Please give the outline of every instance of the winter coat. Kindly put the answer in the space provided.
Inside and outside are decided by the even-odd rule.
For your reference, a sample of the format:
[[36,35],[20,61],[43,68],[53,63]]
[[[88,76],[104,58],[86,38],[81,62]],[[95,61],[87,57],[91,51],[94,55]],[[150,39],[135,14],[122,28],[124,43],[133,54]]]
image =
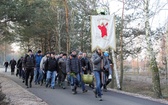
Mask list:
[[[88,72],[89,69],[91,72],[91,68],[90,63],[88,59],[89,58],[84,57],[86,58],[82,58],[81,61],[82,70],[84,73],[85,74],[89,73]],[[85,69],[86,70],[83,69],[84,67]]]
[[9,63],[7,62],[5,62],[4,65],[6,67],[8,67]]
[[17,68],[22,68],[22,59],[19,59],[17,62]]
[[66,65],[66,72],[71,72],[76,73],[76,74],[81,72],[82,71],[81,64],[80,60],[76,57],[78,56],[72,56],[72,58],[69,57],[67,60]]
[[42,55],[36,55],[35,57],[36,63],[36,67],[40,67],[40,63],[42,58]]
[[46,71],[48,70],[45,70],[45,62],[48,61],[46,60],[50,58],[46,56],[44,56],[41,60],[40,65],[40,69]]
[[45,63],[45,70],[53,71],[57,71],[57,65],[58,67],[57,60],[54,58],[49,57],[51,58],[47,59],[47,61]]
[[25,68],[34,68],[36,63],[35,64],[35,59],[34,55],[28,55],[26,54],[24,58],[23,64]]
[[15,68],[16,64],[16,61],[15,60],[11,60],[10,62],[11,68]]
[[60,58],[58,62],[59,68],[61,69],[62,73],[64,73],[65,75],[66,71],[66,65],[67,59],[61,58]]
[[105,71],[107,71],[111,70],[111,66],[110,65],[111,63],[107,57],[104,57],[103,59],[104,63],[104,67],[103,65]]
[[94,53],[93,54],[91,59],[93,66],[93,70],[100,71],[102,70],[101,64],[101,60],[103,60],[100,55],[99,56],[97,52],[96,52]]

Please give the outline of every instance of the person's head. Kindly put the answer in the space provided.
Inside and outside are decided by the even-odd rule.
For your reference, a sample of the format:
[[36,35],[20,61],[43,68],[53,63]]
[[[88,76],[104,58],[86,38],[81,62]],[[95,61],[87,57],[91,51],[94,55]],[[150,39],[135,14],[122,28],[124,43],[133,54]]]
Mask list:
[[105,50],[104,55],[105,57],[109,57],[109,53],[106,51]]
[[38,50],[37,54],[40,55],[42,54],[42,51],[40,50]]
[[51,52],[51,57],[54,58],[55,58],[55,52]]
[[102,50],[99,48],[97,48],[96,52],[99,54],[101,54]]
[[47,57],[50,57],[50,53],[48,51],[46,54]]
[[62,52],[60,52],[59,56],[62,57],[64,53]]
[[32,50],[30,48],[28,51],[28,55],[32,55]]
[[76,50],[72,50],[71,54],[75,56],[76,54]]
[[83,54],[84,59],[87,55],[86,53],[83,53]]
[[67,56],[67,54],[65,52],[62,57],[63,58],[65,59]]
[[78,54],[78,58],[82,58],[83,54],[84,53],[80,52]]

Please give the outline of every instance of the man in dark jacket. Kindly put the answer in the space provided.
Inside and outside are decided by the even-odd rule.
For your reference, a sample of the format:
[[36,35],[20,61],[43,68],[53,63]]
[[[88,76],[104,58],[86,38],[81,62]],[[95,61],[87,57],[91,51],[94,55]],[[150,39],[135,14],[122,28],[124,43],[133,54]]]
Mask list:
[[43,77],[43,73],[41,69],[40,68],[40,63],[42,59],[43,55],[42,57],[42,53],[40,49],[37,53],[37,55],[35,57],[36,63],[35,68],[36,66],[36,70],[34,70],[34,80],[35,84],[40,84],[40,80],[41,81]]
[[53,52],[51,52],[51,56],[45,63],[45,69],[47,69],[47,76],[46,83],[46,87],[48,87],[50,79],[51,79],[51,88],[54,89],[55,89],[55,80],[57,68],[58,64],[57,66],[57,60],[55,58],[55,53]]
[[62,72],[58,75],[61,75],[61,85],[64,90],[66,88],[65,84],[66,72],[66,64],[67,58],[67,54],[63,54],[62,58],[60,58],[58,62],[59,68],[61,71]]
[[66,66],[66,70],[69,75],[70,73],[70,78],[72,93],[75,94],[77,93],[76,89],[77,91],[77,87],[79,83],[78,77],[79,78],[81,70],[81,65],[80,61],[77,56],[76,53],[76,52],[74,49],[71,54],[67,60]]
[[11,75],[14,75],[15,70],[16,62],[14,59],[14,58],[10,61],[11,71]]
[[17,70],[18,68],[16,75],[17,77],[19,74],[19,78],[23,77],[22,76],[22,65],[23,57],[21,57],[17,62]]
[[101,84],[101,73],[103,69],[103,54],[101,50],[102,49],[97,49],[93,55],[92,56],[91,60],[93,64],[93,68],[94,76],[96,80],[96,88],[94,92],[95,94],[96,99],[98,95],[99,101],[102,101]]
[[80,81],[83,93],[87,92],[85,85],[85,84],[82,79],[82,75],[84,74],[88,74],[87,73],[88,66],[86,61],[83,57],[83,53],[81,52],[79,52],[78,57],[79,61],[80,59],[82,71],[81,70],[80,80],[79,78]]
[[4,64],[5,68],[5,72],[7,72],[7,70],[9,63],[6,61]]
[[[34,74],[35,66],[35,58],[33,54],[32,55],[32,50],[28,50],[28,55],[27,53],[24,59],[24,62],[23,62],[25,70],[26,77],[26,81],[25,84],[27,87],[27,88],[31,87],[30,88],[32,87],[32,82]],[[28,84],[28,80],[30,75],[31,77],[29,83],[29,87]]]

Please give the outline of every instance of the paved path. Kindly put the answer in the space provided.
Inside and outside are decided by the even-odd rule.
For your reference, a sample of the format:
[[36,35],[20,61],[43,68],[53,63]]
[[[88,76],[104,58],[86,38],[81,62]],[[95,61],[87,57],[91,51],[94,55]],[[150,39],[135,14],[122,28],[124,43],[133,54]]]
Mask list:
[[[158,102],[158,100],[155,101],[149,100],[151,99],[147,99],[131,96],[133,95],[129,95],[118,92],[113,91],[103,92],[103,101],[99,102],[97,98],[95,98],[93,93],[92,90],[87,87],[90,90],[86,93],[82,93],[81,88],[78,88],[78,94],[74,95],[72,95],[70,88],[71,87],[66,87],[68,88],[64,90],[58,87],[56,87],[56,89],[45,88],[45,86],[34,85],[34,83],[32,87],[27,89],[26,87],[19,78],[14,75],[12,77],[9,72],[5,73],[3,69],[1,67],[0,72],[4,74],[11,79],[21,86],[34,94],[42,99],[50,105],[168,105],[168,104],[164,103],[162,103]],[[163,100],[159,100],[160,101],[162,101]]]

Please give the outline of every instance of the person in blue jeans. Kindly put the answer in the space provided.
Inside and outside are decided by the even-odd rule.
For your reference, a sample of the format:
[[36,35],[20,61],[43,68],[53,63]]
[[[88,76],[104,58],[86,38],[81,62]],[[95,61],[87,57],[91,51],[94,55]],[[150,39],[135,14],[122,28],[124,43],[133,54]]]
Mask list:
[[74,94],[78,93],[77,92],[77,87],[79,84],[79,77],[80,79],[79,75],[80,77],[81,68],[81,64],[80,60],[79,60],[75,50],[72,50],[71,54],[70,55],[67,60],[66,65],[66,69],[67,73],[70,77],[70,82],[73,95]]
[[37,53],[37,55],[35,57],[36,63],[35,68],[36,66],[36,70],[34,70],[34,75],[35,81],[34,79],[35,84],[40,84],[40,80],[41,81],[43,77],[43,73],[41,69],[40,68],[40,63],[42,59],[43,55],[42,57],[42,53],[40,49]]
[[96,87],[94,91],[96,99],[98,97],[100,102],[101,101],[102,101],[101,85],[102,84],[101,81],[101,73],[103,69],[103,53],[101,49],[97,48],[97,51],[96,49],[95,53],[92,54],[91,60],[93,64],[93,68],[94,76],[96,80]]
[[46,85],[46,89],[48,87],[50,79],[51,79],[51,83],[49,84],[51,84],[51,88],[54,89],[55,89],[55,79],[56,75],[57,71],[56,73],[57,69],[57,65],[58,67],[57,60],[55,58],[55,53],[53,52],[51,52],[51,57],[48,59],[47,60],[45,63],[45,68],[47,68],[47,74]]
[[85,59],[84,57],[83,59],[83,53],[81,52],[79,52],[78,57],[79,61],[80,59],[82,69],[81,74],[79,77],[79,81],[81,82],[82,91],[83,93],[87,92],[85,85],[85,84],[82,79],[82,75],[85,74],[87,74],[87,70],[88,68],[87,63]]

